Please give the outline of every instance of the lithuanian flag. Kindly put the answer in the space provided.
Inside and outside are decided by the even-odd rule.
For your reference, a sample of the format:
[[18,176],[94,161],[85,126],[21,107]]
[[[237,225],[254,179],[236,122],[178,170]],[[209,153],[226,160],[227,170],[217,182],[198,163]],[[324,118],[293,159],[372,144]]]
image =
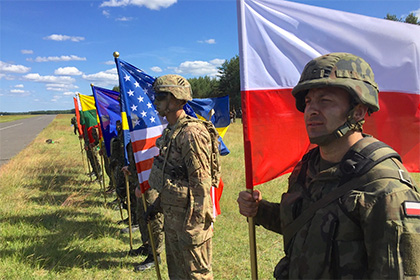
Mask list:
[[99,124],[99,119],[97,115],[94,97],[85,95],[79,93],[79,98],[81,105],[82,109],[81,116],[81,124],[84,125],[88,128]]

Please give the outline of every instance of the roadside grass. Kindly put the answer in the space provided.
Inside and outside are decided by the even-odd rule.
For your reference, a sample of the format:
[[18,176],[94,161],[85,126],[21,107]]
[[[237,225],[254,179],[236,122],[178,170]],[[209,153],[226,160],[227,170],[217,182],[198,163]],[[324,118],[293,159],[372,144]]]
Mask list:
[[[44,129],[28,147],[0,168],[0,279],[156,279],[156,273],[154,269],[139,273],[133,272],[133,267],[144,259],[144,257],[131,257],[126,254],[130,247],[128,234],[121,234],[119,230],[125,227],[116,223],[121,220],[118,209],[106,207],[101,187],[98,183],[89,181],[86,158],[81,156],[79,139],[73,134],[73,128],[68,125],[72,115],[58,115],[48,127]],[[214,225],[213,252],[214,279],[251,279],[248,226],[245,218],[239,214],[236,201],[238,193],[245,188],[244,158],[243,151],[242,126],[239,119],[229,129],[225,136],[224,140],[231,152],[228,156],[222,157],[222,178],[225,185],[221,201],[222,214],[218,216]],[[257,245],[258,271],[260,279],[272,279],[272,270],[282,255],[282,238],[278,235],[257,226],[256,231]],[[263,197],[278,203],[287,184],[287,175],[257,187],[263,192]],[[160,270],[163,279],[168,279],[165,254],[163,252]],[[139,232],[133,232],[133,249],[141,245]],[[420,178],[419,174],[412,174],[418,185]],[[53,139],[55,144],[46,144],[45,139]],[[108,195],[107,202],[113,200],[115,195]]]
[[37,116],[35,115],[1,115],[0,118],[0,123],[9,122],[17,120],[29,118]]
[[[48,127],[44,129],[28,147],[0,168],[0,279],[156,279],[156,273],[154,269],[139,273],[133,271],[134,266],[142,261],[145,257],[131,257],[126,254],[130,248],[128,234],[121,234],[119,230],[125,227],[116,223],[121,220],[118,209],[105,207],[102,190],[98,182],[91,182],[87,174],[86,156],[82,157],[79,140],[73,133],[73,128],[68,125],[72,115],[58,115]],[[222,158],[222,176],[225,186],[221,202],[222,214],[218,216],[214,225],[213,252],[214,279],[251,279],[249,248],[248,226],[245,218],[238,213],[236,200],[238,192],[245,189],[244,161],[242,135],[242,125],[238,122],[231,125],[224,140],[231,151],[230,155]],[[282,240],[278,235],[257,227],[257,244],[259,279],[271,279],[273,268],[282,255]],[[270,200],[278,201],[286,185],[286,179],[283,177],[259,187]],[[163,254],[160,270],[163,279],[168,279],[165,254]],[[141,245],[139,232],[133,232],[133,249]],[[114,200],[114,195],[108,195],[107,202]],[[45,139],[52,139],[54,144],[46,144]]]

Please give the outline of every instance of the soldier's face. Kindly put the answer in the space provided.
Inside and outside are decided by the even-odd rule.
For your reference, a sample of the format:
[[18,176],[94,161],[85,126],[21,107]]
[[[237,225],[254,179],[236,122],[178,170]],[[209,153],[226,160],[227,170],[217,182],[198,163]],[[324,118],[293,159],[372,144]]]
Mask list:
[[304,117],[307,133],[310,139],[311,138],[327,135],[331,133],[346,122],[348,113],[350,108],[350,95],[346,90],[336,87],[324,87],[326,88],[310,89],[305,98],[305,104]]
[[160,115],[163,117],[166,115],[166,112],[168,108],[170,100],[170,94],[166,92],[158,92],[157,94],[156,92],[154,103],[159,114]]

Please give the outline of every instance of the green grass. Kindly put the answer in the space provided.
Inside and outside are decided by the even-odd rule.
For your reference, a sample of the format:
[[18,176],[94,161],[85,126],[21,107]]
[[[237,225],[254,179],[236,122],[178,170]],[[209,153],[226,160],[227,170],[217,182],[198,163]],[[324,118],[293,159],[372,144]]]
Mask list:
[[0,117],[0,123],[9,122],[17,120],[29,118],[37,116],[35,115],[3,115],[1,116]]
[[[140,273],[133,272],[134,266],[142,261],[145,257],[131,257],[126,254],[130,247],[128,234],[121,234],[119,230],[125,226],[116,224],[121,218],[118,210],[104,207],[104,198],[98,183],[92,183],[86,175],[87,170],[86,159],[81,157],[79,140],[73,133],[72,127],[68,125],[71,115],[58,115],[56,119],[24,150],[0,168],[0,279],[156,279],[156,273],[154,269]],[[251,279],[249,249],[248,226],[245,218],[239,214],[236,201],[238,193],[245,188],[244,161],[241,123],[235,123],[229,129],[224,141],[231,151],[230,155],[222,158],[222,175],[225,185],[221,202],[222,214],[218,216],[214,225],[213,252],[213,267],[215,279]],[[275,265],[282,255],[282,239],[276,234],[257,227],[258,270],[260,279],[270,279]],[[280,178],[258,188],[263,189],[264,196],[279,199],[286,185],[285,178]],[[165,255],[163,254],[160,268],[162,279],[168,279]],[[139,232],[133,232],[134,249],[141,245]],[[46,138],[54,140],[54,144],[45,143]],[[115,199],[111,194],[106,201]]]
[[[92,183],[86,175],[87,170],[86,157],[82,158],[80,151],[80,143],[69,123],[72,115],[58,115],[54,121],[24,150],[0,168],[0,279],[156,279],[156,274],[154,269],[139,273],[133,272],[133,267],[144,259],[144,257],[131,257],[126,254],[130,247],[128,234],[121,234],[119,230],[125,226],[116,224],[120,219],[119,210],[104,207],[104,198],[98,183]],[[214,225],[213,252],[214,279],[251,279],[248,227],[246,219],[239,214],[236,199],[239,192],[245,189],[244,160],[241,123],[231,125],[224,139],[232,154],[222,158],[222,176],[225,186],[221,201],[222,214],[218,216]],[[278,235],[257,226],[256,231],[259,279],[272,279],[272,270],[282,255],[282,238]],[[257,187],[269,201],[279,201],[287,183],[287,175]],[[168,279],[165,254],[163,254],[160,268],[162,279]],[[140,245],[140,236],[138,232],[133,232],[134,249]],[[420,178],[419,174],[413,174],[418,185]],[[54,140],[54,144],[45,143],[46,138]],[[109,195],[107,201],[111,201],[114,197]]]

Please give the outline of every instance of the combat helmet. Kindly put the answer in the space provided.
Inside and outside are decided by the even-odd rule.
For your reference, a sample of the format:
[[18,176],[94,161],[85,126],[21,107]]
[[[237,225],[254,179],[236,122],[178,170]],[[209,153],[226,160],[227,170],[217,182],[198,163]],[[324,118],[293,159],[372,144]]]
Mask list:
[[170,92],[176,99],[190,101],[192,100],[192,95],[191,86],[189,82],[183,77],[179,75],[172,74],[168,74],[157,78],[153,84],[153,88],[156,93],[161,92]]
[[375,112],[379,110],[378,93],[378,87],[374,80],[374,74],[369,64],[361,58],[355,55],[348,53],[331,53],[314,59],[307,64],[304,69],[297,85],[293,88],[292,93],[296,100],[296,106],[299,111],[303,112],[305,108],[305,97],[309,89],[324,87],[338,87],[347,90],[354,99],[356,103],[361,103],[367,106],[369,113]]

